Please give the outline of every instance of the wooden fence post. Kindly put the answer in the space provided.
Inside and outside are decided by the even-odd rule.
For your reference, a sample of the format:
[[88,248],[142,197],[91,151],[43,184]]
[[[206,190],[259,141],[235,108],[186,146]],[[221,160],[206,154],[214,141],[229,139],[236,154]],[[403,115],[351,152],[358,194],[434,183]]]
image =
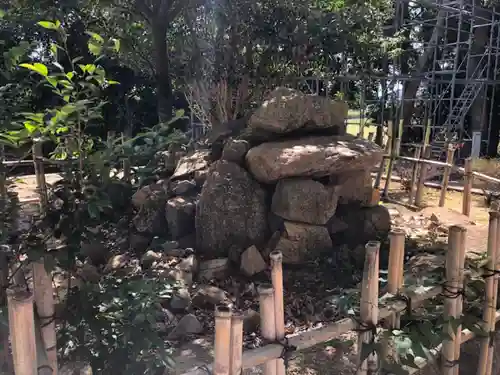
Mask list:
[[39,320],[43,346],[43,350],[45,350],[48,363],[48,365],[52,370],[52,375],[57,375],[58,370],[57,359],[57,342],[55,326],[54,312],[54,301],[52,283],[52,279],[47,272],[45,268],[44,260],[42,257],[41,259],[33,263],[33,275],[34,295],[35,305]]
[[15,374],[24,375],[37,375],[37,367],[36,344],[34,316],[33,303],[33,294],[22,288],[13,288],[8,290],[8,296],[9,326],[12,349],[14,368]]
[[490,335],[481,339],[480,353],[478,365],[477,375],[485,375],[489,372],[491,372],[492,362],[489,358],[489,348],[491,344],[492,334],[495,329],[495,322],[496,304],[494,304],[497,291],[494,291],[494,278],[497,276],[493,273],[496,269],[497,247],[497,230],[499,217],[499,213],[496,211],[490,211],[489,216],[488,241],[487,249],[488,263],[485,272],[488,276],[486,280],[485,289],[485,297],[483,315],[484,324],[482,329]]
[[[274,292],[272,285],[265,284],[260,286],[258,290],[259,294],[260,316],[260,326],[262,337],[267,340],[272,341],[276,341],[276,326]],[[276,375],[277,371],[277,360],[273,359],[268,361],[264,364],[264,375]]]
[[43,161],[42,142],[36,140],[33,146],[33,155],[34,167],[37,184],[37,191],[39,195],[40,203],[40,213],[45,213],[48,203],[47,188],[45,175]]
[[445,203],[446,195],[453,163],[454,157],[455,147],[454,149],[453,145],[449,144],[448,147],[447,152],[446,163],[451,165],[445,167],[445,168],[442,181],[441,188],[439,204],[439,207],[444,207]]
[[[420,171],[416,190],[415,205],[422,208],[423,202],[424,184],[426,179],[427,173],[427,165],[421,161],[418,162]],[[423,151],[423,159],[429,159],[431,154],[431,149],[428,145]]]
[[[459,293],[463,285],[460,284],[460,267],[463,262],[460,258],[462,253],[462,241],[464,237],[465,228],[458,226],[451,226],[449,229],[448,244],[448,248],[446,256],[446,282],[444,288],[444,316],[453,319],[458,319],[458,307]],[[457,340],[460,344],[460,331],[454,332],[451,322],[445,326],[445,330],[452,340],[444,340],[442,346],[442,375],[455,375],[455,367],[458,367],[456,351]]]
[[372,353],[367,358],[363,358],[364,352],[362,347],[366,344],[370,344],[374,339],[372,330],[370,328],[376,326],[378,322],[379,274],[379,258],[380,242],[374,241],[369,241],[366,246],[366,252],[361,290],[360,317],[363,331],[359,335],[359,343],[358,347],[359,355],[359,366],[357,374],[360,375],[373,374],[377,373],[378,366],[376,354]]
[[243,341],[243,322],[244,316],[240,313],[233,313],[231,320],[231,348],[230,371],[230,375],[234,374],[238,374],[238,375],[242,373],[242,363]]
[[467,216],[470,216],[471,204],[471,199],[473,179],[472,166],[472,160],[470,157],[465,160],[464,170],[465,168],[464,175],[463,201],[462,213]]
[[[274,251],[270,253],[272,283],[274,291],[274,307],[275,321],[276,339],[280,341],[285,339],[284,303],[283,279],[282,260],[282,253],[279,251]],[[283,358],[276,361],[277,369],[277,375],[287,375]]]
[[[415,198],[416,190],[416,184],[418,172],[418,167],[419,165],[416,161],[413,165],[411,181],[410,182],[410,187],[408,203],[412,204]],[[422,150],[422,146],[420,145],[416,145],[415,147],[414,158],[416,159],[420,159]]]
[[215,336],[214,359],[214,364],[213,371],[214,375],[230,375],[231,341],[231,320],[232,312],[230,308],[226,306],[216,306],[215,311]]
[[[465,257],[467,236],[467,232],[465,228],[461,228],[461,234],[459,260],[458,276],[458,280],[459,290],[464,291],[465,273]],[[462,323],[457,328],[457,338],[455,341],[455,361],[457,361],[457,364],[454,369],[454,374],[459,375],[459,366],[458,361],[460,357],[461,342],[462,334]],[[456,298],[456,312],[457,318],[462,319],[464,296],[460,293]]]

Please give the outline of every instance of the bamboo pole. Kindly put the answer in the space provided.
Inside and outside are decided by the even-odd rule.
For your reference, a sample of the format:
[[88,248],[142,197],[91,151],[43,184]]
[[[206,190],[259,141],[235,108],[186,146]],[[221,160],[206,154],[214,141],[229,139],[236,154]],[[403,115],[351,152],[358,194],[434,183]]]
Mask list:
[[52,370],[52,375],[57,375],[58,370],[57,359],[57,342],[54,315],[54,301],[52,284],[52,280],[45,268],[44,259],[42,258],[33,264],[33,274],[34,296],[36,309],[40,323],[40,327],[42,339],[48,362],[48,364]]
[[441,186],[440,198],[439,203],[439,207],[444,207],[445,203],[446,195],[448,187],[449,181],[450,176],[452,169],[451,165],[453,164],[455,148],[454,149],[453,145],[449,144],[448,147],[447,152],[446,163],[450,165],[445,167],[444,173]]
[[[466,242],[467,238],[465,228],[462,227],[460,244],[459,263],[458,283],[460,290],[464,291],[465,261]],[[457,328],[457,338],[455,341],[455,353],[454,353],[456,364],[454,368],[454,374],[459,375],[459,363],[461,344],[462,325],[460,324]],[[457,318],[462,319],[464,297],[461,294],[456,297],[456,314]]]
[[[385,169],[386,162],[385,158],[382,158],[377,173],[374,184],[374,188],[380,190],[380,184],[383,173]],[[390,152],[391,146],[391,140],[389,135],[385,148],[385,152],[386,154]],[[386,183],[387,185],[387,180]]]
[[[493,362],[495,349],[494,340],[493,345],[489,345],[488,350],[488,361],[486,369],[486,375],[492,375]],[[494,260],[495,268],[493,269],[497,270],[500,268],[499,259],[499,251],[498,247],[500,244],[500,215],[497,221],[496,240],[497,250],[495,261]],[[492,304],[493,302],[494,309],[496,309],[498,296],[498,291],[499,275],[495,275],[493,278],[493,299]],[[491,322],[490,330],[494,331],[495,329],[496,322]]]
[[4,146],[0,144],[0,209],[1,211],[4,207],[4,201],[6,200],[7,196],[7,191],[6,176],[4,162]]
[[[391,155],[388,162],[387,171],[383,193],[383,198],[388,197],[390,186],[391,178],[394,166],[394,163],[397,158],[399,150],[397,146],[398,146],[398,139],[393,139],[393,143],[391,149]],[[388,140],[391,141],[391,139]]]
[[[420,170],[416,191],[415,202],[415,206],[422,207],[423,203],[424,184],[427,176],[427,167],[421,160],[419,163],[419,170]],[[425,159],[429,158],[431,154],[431,148],[429,147],[425,147],[423,151],[423,155]]]
[[[129,182],[131,182],[131,165],[130,160],[127,156],[123,161],[123,177],[124,181]],[[122,138],[121,136],[122,144],[122,145],[125,144],[126,140],[126,138],[128,138],[125,133],[122,133]]]
[[[484,324],[482,329],[490,335],[481,339],[479,360],[478,365],[477,375],[485,375],[491,370],[492,364],[489,360],[489,348],[491,344],[491,333],[494,332],[496,307],[494,304],[494,279],[497,275],[492,275],[486,279],[485,290],[485,297],[483,315]],[[486,272],[489,273],[496,269],[497,248],[498,244],[497,231],[499,217],[499,213],[496,211],[490,211],[489,216],[488,243],[487,247],[488,263]]]
[[[459,273],[462,235],[463,228],[459,226],[451,226],[449,229],[448,244],[448,248],[446,256],[446,282],[444,308],[444,316],[453,319],[457,319],[457,311],[456,294],[460,288],[459,279]],[[452,340],[444,340],[442,350],[443,361],[442,362],[442,375],[454,375],[454,367],[456,366],[455,347],[455,341],[460,338],[453,330],[451,322],[444,328]]]
[[213,371],[214,375],[230,375],[231,341],[231,320],[232,312],[230,308],[226,306],[216,306],[215,311],[215,336],[214,359],[214,367]]
[[369,241],[366,246],[366,252],[361,292],[360,313],[361,322],[367,329],[359,334],[359,366],[357,375],[376,374],[378,365],[375,352],[371,354],[366,358],[362,358],[363,350],[363,346],[370,343],[374,340],[373,333],[368,327],[375,327],[378,322],[379,310],[378,312],[379,272],[379,258],[380,242],[374,241]]
[[[280,251],[274,251],[270,253],[272,283],[274,291],[274,307],[275,321],[276,339],[280,341],[285,339],[284,299],[283,281],[282,254]],[[277,368],[276,375],[286,375],[285,365],[283,359],[278,359],[276,364]]]
[[[260,314],[260,325],[262,337],[267,340],[272,341],[276,341],[276,329],[275,308],[274,291],[272,285],[265,284],[260,286],[258,290],[259,294]],[[278,367],[276,358],[264,363],[264,375],[276,375]]]
[[42,144],[40,141],[36,141],[33,145],[33,155],[34,167],[37,184],[37,191],[39,195],[40,203],[40,212],[45,213],[47,207],[48,201],[47,188],[44,169]]
[[462,213],[467,216],[470,216],[471,204],[471,199],[473,179],[472,166],[472,158],[466,158],[465,163],[464,170],[465,168],[464,179],[463,200]]
[[229,370],[230,375],[240,375],[242,371],[242,365],[243,343],[243,322],[244,318],[241,313],[233,313],[231,320],[231,348],[230,371]]
[[37,367],[36,344],[33,303],[33,294],[22,288],[13,288],[8,290],[8,296],[9,326],[12,350],[15,375],[37,375]]
[[[416,190],[416,188],[415,190],[418,173],[418,163],[414,163],[413,166],[412,173],[412,177],[410,183],[410,189],[408,203],[412,204],[415,198]],[[422,146],[420,145],[416,145],[415,147],[414,158],[419,159],[420,159],[421,154],[422,150]]]

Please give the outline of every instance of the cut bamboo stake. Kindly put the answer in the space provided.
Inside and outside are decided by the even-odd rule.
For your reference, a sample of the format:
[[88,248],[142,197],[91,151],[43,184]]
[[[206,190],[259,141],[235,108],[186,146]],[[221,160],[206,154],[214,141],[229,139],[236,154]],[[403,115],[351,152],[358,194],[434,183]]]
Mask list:
[[[466,241],[466,229],[462,227],[460,244],[458,281],[459,289],[463,291],[464,289],[465,261]],[[454,374],[459,375],[459,363],[461,344],[462,325],[460,324],[457,328],[457,338],[455,341],[455,359],[456,365],[454,368]],[[456,302],[456,315],[458,319],[462,319],[463,305],[463,296],[464,295],[460,294],[455,298]]]
[[472,166],[472,159],[468,157],[465,161],[464,171],[465,169],[464,176],[463,202],[462,213],[469,217],[471,208],[471,199],[473,179]]
[[[488,361],[486,369],[487,370],[486,375],[491,375],[492,371],[495,348],[494,341],[493,345],[489,345],[488,350]],[[497,221],[496,242],[497,250],[496,248],[495,268],[497,271],[500,267],[499,262],[499,251],[498,247],[500,244],[500,215]],[[497,305],[498,291],[499,276],[498,274],[493,277],[493,305],[495,309]],[[497,322],[493,321],[490,328],[494,332],[496,323]]]
[[45,212],[48,202],[47,189],[44,169],[43,160],[42,143],[38,141],[33,144],[33,155],[34,167],[37,184],[37,191],[39,195],[40,203],[40,212],[43,213]]
[[[418,163],[414,163],[413,165],[411,181],[410,182],[410,187],[409,198],[408,203],[412,204],[415,198],[416,190],[416,184],[418,173]],[[422,150],[422,146],[420,145],[416,145],[415,147],[414,158],[416,159],[420,159],[421,154]]]
[[[260,325],[262,337],[269,341],[276,341],[276,335],[275,310],[274,291],[271,285],[266,284],[260,286],[258,290],[259,292],[260,318]],[[277,359],[267,361],[264,365],[264,375],[277,375]]]
[[[483,327],[484,331],[490,334],[494,331],[495,325],[495,319],[496,307],[494,304],[494,279],[495,275],[491,275],[486,279],[485,288],[485,297],[483,315],[484,324]],[[489,216],[488,241],[487,249],[488,261],[486,272],[489,276],[492,271],[496,269],[497,247],[497,230],[499,217],[499,213],[496,211],[490,211]],[[492,362],[491,364],[489,361],[488,355],[491,342],[491,335],[481,338],[480,352],[477,375],[486,375],[491,369]]]
[[394,140],[394,144],[391,148],[391,155],[388,162],[387,171],[383,193],[383,198],[388,197],[390,186],[391,178],[394,166],[394,163],[398,155],[398,151],[396,143],[397,140]]
[[215,336],[214,359],[214,366],[213,371],[214,375],[230,375],[231,341],[231,320],[232,312],[230,308],[226,306],[216,306],[215,313]]
[[[419,164],[419,170],[420,170],[416,191],[415,202],[415,206],[422,207],[423,203],[424,184],[427,176],[427,171],[428,167],[427,166],[424,162],[421,161],[417,164]],[[431,148],[426,146],[423,152],[424,159],[428,159],[430,156],[431,152]]]
[[[386,163],[386,159],[382,157],[377,173],[374,184],[374,188],[381,190],[380,189],[380,184],[383,172],[384,172]],[[391,141],[390,137],[389,135],[385,148],[385,154],[388,154],[390,151],[391,145],[390,147]],[[387,185],[387,180],[386,183]]]
[[[439,207],[444,207],[445,203],[446,195],[448,187],[450,175],[452,170],[452,166],[446,166],[445,168],[441,186],[440,198],[439,203]],[[447,152],[446,163],[450,165],[454,163],[453,162],[455,149],[451,143],[448,147]]]
[[371,343],[374,339],[372,330],[368,327],[375,327],[378,321],[378,306],[379,258],[380,242],[374,241],[369,241],[366,246],[366,252],[361,292],[360,315],[361,322],[366,330],[360,333],[359,338],[359,368],[357,372],[358,375],[375,374],[378,366],[376,354],[372,353],[367,358],[363,359],[363,345]]
[[[285,339],[284,303],[283,277],[282,260],[282,253],[279,251],[274,251],[270,253],[271,267],[271,271],[272,283],[274,291],[274,307],[275,321],[276,339],[280,341]],[[286,371],[283,358],[276,361],[277,371],[276,369],[277,375],[285,375]]]
[[240,375],[242,372],[242,365],[243,343],[243,315],[240,313],[233,313],[231,320],[231,348],[230,371],[229,370],[230,375]]
[[55,327],[54,312],[54,301],[52,283],[52,279],[51,278],[45,269],[44,259],[42,258],[33,264],[33,274],[34,296],[35,304],[38,315],[43,342],[46,353],[48,364],[52,370],[52,375],[57,375],[57,343]]
[[[457,310],[456,295],[460,289],[459,280],[459,272],[462,235],[463,228],[459,226],[452,226],[449,228],[448,247],[446,258],[446,279],[444,309],[444,316],[454,319],[457,317]],[[443,340],[442,354],[443,358],[442,363],[442,375],[454,375],[454,367],[456,366],[455,357],[455,342],[459,337],[454,331],[450,322],[445,329],[452,340]]]
[[8,290],[8,296],[9,326],[12,349],[14,368],[15,374],[24,375],[37,375],[36,339],[35,334],[34,314],[33,305],[33,294],[21,288],[13,288]]

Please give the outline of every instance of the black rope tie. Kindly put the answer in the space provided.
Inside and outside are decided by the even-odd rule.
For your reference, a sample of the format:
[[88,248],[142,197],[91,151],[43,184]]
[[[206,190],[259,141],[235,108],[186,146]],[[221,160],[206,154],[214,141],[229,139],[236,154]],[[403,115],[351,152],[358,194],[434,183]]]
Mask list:
[[482,277],[485,279],[498,275],[500,275],[500,270],[494,270],[486,268],[485,267]]
[[441,293],[442,296],[446,298],[455,299],[461,296],[465,297],[465,289],[463,288],[459,288],[451,287],[447,284],[443,284],[442,287],[443,291]]

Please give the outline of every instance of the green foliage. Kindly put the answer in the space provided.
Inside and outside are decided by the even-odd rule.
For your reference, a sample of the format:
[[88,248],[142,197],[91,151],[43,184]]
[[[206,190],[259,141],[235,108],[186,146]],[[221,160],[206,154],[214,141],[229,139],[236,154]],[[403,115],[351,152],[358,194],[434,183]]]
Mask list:
[[172,292],[172,286],[168,283],[146,278],[119,278],[109,274],[95,284],[85,284],[82,289],[71,292],[69,299],[70,306],[78,306],[78,310],[69,311],[67,325],[59,332],[60,336],[59,342],[66,343],[59,349],[65,358],[76,358],[90,362],[94,372],[101,373],[108,371],[114,373],[155,374],[158,369],[173,366],[167,342],[157,334],[156,322],[161,299],[170,296]]

